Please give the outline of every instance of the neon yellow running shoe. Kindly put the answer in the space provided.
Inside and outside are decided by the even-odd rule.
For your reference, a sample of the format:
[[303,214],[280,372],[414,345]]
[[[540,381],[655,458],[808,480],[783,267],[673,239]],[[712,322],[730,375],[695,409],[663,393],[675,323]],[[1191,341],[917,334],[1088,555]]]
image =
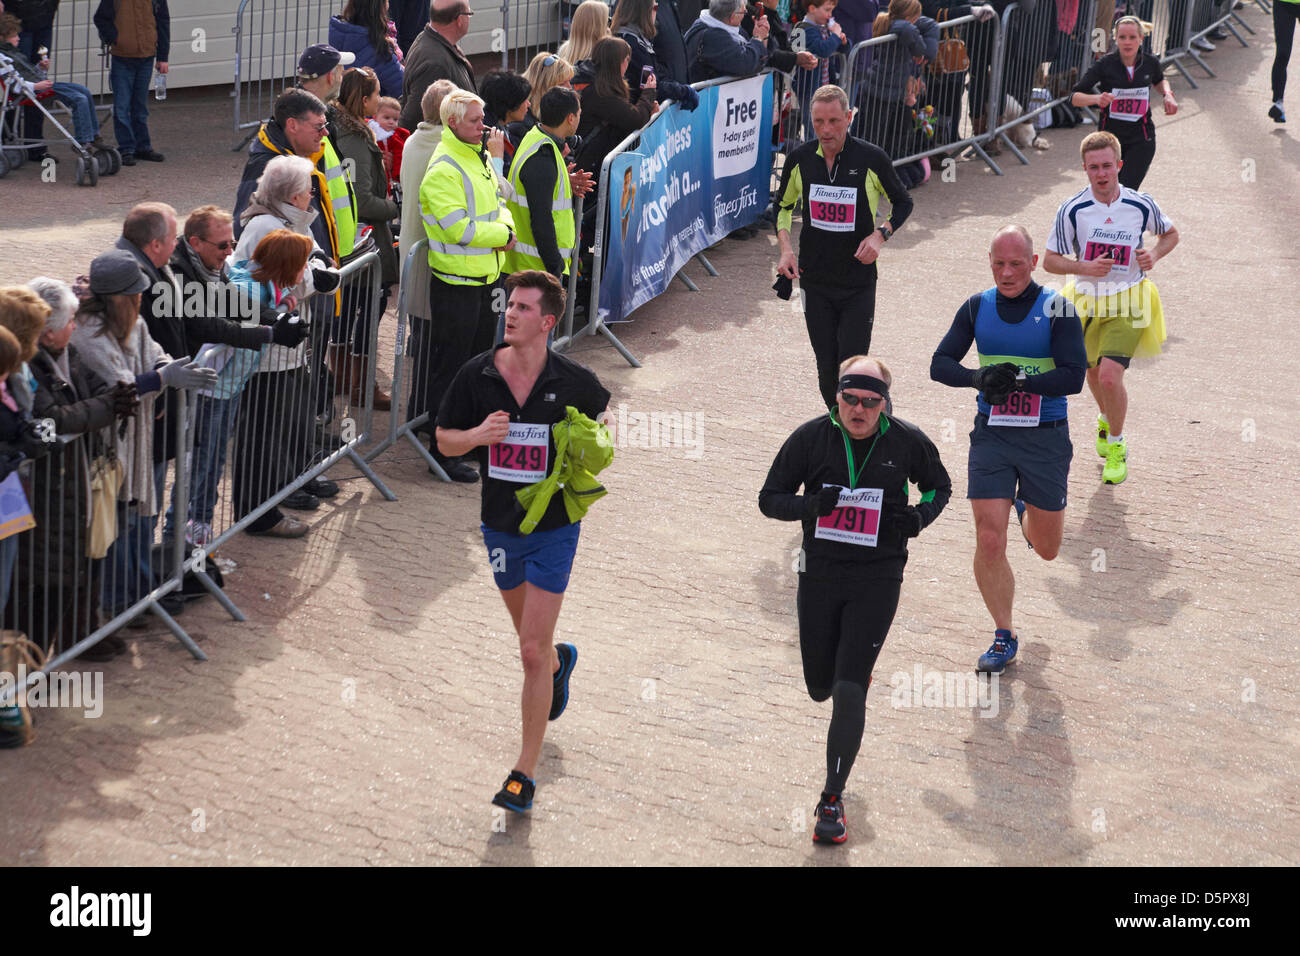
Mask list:
[[1106,458],[1108,454],[1108,449],[1110,444],[1109,437],[1108,422],[1099,416],[1098,421],[1098,432],[1096,442],[1096,449],[1099,457]]
[[1106,462],[1102,475],[1104,483],[1113,484],[1119,484],[1127,478],[1127,442],[1118,443],[1109,443],[1106,458]]

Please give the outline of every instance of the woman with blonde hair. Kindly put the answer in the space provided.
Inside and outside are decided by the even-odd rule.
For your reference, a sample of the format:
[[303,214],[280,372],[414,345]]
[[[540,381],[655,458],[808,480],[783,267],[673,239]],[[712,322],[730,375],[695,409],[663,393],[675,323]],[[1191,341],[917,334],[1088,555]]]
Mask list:
[[552,88],[559,86],[569,86],[575,71],[570,61],[556,54],[539,52],[531,61],[524,74],[531,87],[529,101],[531,122],[535,124],[540,114],[540,105],[541,97]]
[[568,40],[558,50],[558,56],[571,64],[576,64],[585,59],[589,59],[596,43],[611,34],[610,17],[610,7],[601,0],[585,0],[578,7],[573,16]]

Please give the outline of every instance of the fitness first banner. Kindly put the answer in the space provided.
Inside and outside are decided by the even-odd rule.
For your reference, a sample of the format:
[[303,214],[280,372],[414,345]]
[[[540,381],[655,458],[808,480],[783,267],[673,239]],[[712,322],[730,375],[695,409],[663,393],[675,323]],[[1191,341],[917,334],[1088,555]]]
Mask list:
[[619,155],[611,164],[608,196],[607,245],[599,296],[600,317],[609,323],[618,321],[665,290],[679,269],[691,258],[736,229],[754,222],[769,205],[770,187],[773,83],[770,73],[699,90],[700,106],[690,113],[674,105],[643,134],[635,151]]

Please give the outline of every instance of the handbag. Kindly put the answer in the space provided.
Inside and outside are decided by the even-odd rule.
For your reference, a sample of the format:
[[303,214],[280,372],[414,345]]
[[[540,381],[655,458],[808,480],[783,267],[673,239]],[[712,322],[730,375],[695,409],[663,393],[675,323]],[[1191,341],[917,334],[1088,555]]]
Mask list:
[[[956,36],[956,28],[941,29],[941,38],[939,42],[936,55],[930,66],[931,73],[940,75],[963,72],[969,69],[970,59],[965,42]],[[946,11],[940,14],[939,23],[947,18]]]
[[90,497],[91,510],[89,534],[87,540],[87,556],[93,559],[104,558],[110,546],[117,537],[117,501],[125,473],[124,465],[114,455],[97,456],[91,466]]
[[12,704],[0,706],[0,731],[6,732],[0,739],[0,747],[17,747],[26,745],[35,738],[33,722],[22,688],[17,688],[16,683],[20,665],[27,674],[44,668],[47,657],[42,648],[30,640],[21,632],[3,629],[0,633],[0,672],[9,675],[9,683],[6,689],[18,691]]

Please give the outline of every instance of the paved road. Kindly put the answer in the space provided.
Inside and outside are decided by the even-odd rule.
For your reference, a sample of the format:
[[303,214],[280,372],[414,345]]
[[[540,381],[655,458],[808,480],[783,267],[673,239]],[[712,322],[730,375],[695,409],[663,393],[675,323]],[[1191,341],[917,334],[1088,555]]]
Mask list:
[[[560,635],[582,645],[571,708],[547,736],[533,819],[500,821],[488,802],[516,753],[518,655],[477,538],[477,491],[433,484],[410,454],[391,454],[379,467],[401,500],[385,504],[360,477],[338,468],[345,493],[311,517],[312,534],[301,542],[240,541],[225,552],[240,564],[229,589],[250,620],[235,625],[209,600],[181,618],[212,659],[200,665],[159,631],[130,632],[133,654],[104,666],[106,709],[98,720],[61,712],[42,715],[38,744],[0,756],[0,862],[65,864],[358,863],[663,864],[1277,864],[1297,862],[1297,618],[1300,558],[1295,296],[1300,143],[1266,120],[1271,37],[1246,49],[1223,43],[1199,92],[1175,80],[1183,111],[1162,127],[1149,188],[1179,227],[1184,243],[1156,272],[1172,330],[1166,353],[1131,374],[1130,480],[1105,488],[1091,446],[1092,402],[1073,401],[1074,459],[1064,549],[1050,566],[1014,546],[1022,656],[988,708],[901,705],[904,676],[969,672],[990,628],[970,571],[974,530],[964,498],[969,401],[928,379],[929,357],[962,299],[990,283],[983,250],[998,225],[1023,222],[1042,245],[1058,202],[1084,184],[1076,154],[1082,130],[1049,132],[1053,149],[997,179],[974,163],[917,191],[917,211],[884,254],[874,351],[894,367],[896,411],[933,435],[955,481],[953,504],[915,544],[899,612],[874,674],[863,749],[846,795],[851,841],[829,853],[809,842],[829,710],[803,694],[794,617],[796,527],[761,518],[755,494],[783,437],[818,410],[812,360],[800,316],[769,294],[775,239],[724,242],[712,255],[722,278],[697,277],[702,293],[675,288],[620,330],[646,367],[632,371],[613,350],[585,342],[578,351],[630,412],[680,413],[699,428],[688,447],[625,447],[607,478],[612,491],[587,522]],[[6,245],[0,280],[78,273],[112,239],[128,206],[144,198],[229,205],[238,173],[224,97],[177,93],[154,114],[166,165],[134,168],[90,192],[22,170],[3,181]]]

